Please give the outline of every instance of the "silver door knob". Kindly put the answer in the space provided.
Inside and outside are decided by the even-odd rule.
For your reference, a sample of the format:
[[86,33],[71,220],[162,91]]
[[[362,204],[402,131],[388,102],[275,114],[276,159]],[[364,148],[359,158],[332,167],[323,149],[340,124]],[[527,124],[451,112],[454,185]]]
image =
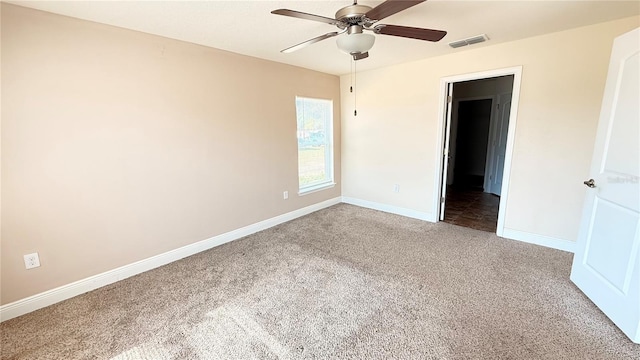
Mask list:
[[583,182],[586,186],[590,188],[594,188],[596,187],[594,179],[590,179],[588,180]]

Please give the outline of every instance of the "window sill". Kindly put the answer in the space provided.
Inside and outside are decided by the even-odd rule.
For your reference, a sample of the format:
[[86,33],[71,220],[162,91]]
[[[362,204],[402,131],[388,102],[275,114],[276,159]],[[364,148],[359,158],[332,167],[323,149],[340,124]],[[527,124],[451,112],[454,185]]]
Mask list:
[[330,183],[324,183],[309,187],[302,189],[299,190],[298,193],[299,196],[303,196],[312,193],[320,191],[331,188],[332,188],[336,185],[335,181]]

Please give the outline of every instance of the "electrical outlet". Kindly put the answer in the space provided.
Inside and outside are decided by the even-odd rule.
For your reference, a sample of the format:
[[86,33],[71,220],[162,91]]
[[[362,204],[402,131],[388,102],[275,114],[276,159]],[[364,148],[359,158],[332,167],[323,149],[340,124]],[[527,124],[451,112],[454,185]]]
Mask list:
[[400,189],[399,184],[394,184],[393,191],[393,192],[398,193],[399,193]]
[[286,199],[284,200],[288,199],[288,191],[284,191],[283,194],[283,199]]
[[26,269],[30,269],[35,268],[40,266],[40,263],[38,253],[34,253],[30,254],[24,255],[24,261]]

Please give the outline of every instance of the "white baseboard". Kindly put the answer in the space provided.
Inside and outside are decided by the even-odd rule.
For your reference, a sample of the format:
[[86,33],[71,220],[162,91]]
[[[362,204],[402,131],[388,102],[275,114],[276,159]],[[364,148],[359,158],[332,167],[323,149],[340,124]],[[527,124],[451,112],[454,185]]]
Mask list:
[[[226,243],[269,228],[342,202],[358,206],[431,222],[436,222],[432,214],[415,210],[348,197],[338,197],[262,221],[207,239],[139,261],[93,276],[50,290],[4,305],[0,306],[0,321],[4,321],[42,308],[104,286],[153,269]],[[506,228],[503,233],[504,238],[525,242],[570,252],[575,252],[575,242]]]
[[[575,252],[575,242],[567,240],[545,236],[512,229],[504,228],[501,237],[509,239],[533,244],[573,253]],[[383,204],[360,199],[342,196],[342,202],[358,206],[409,217],[432,222],[438,222],[437,214],[434,216],[433,214],[410,209]]]
[[555,249],[574,253],[575,249],[576,243],[572,241],[541,235],[535,234],[517,230],[506,228],[505,227],[502,236],[503,237],[508,239],[520,241],[543,246]]
[[417,219],[422,220],[434,222],[432,218],[431,214],[411,209],[384,204],[355,198],[347,197],[342,196],[342,202],[345,203],[362,207],[381,211],[394,214]]
[[4,305],[0,306],[0,321],[4,321],[45,307],[87,292],[147,271],[226,243],[314,212],[341,202],[341,198],[337,197],[332,199],[284,214],[219,235],[142,260],[93,276],[50,290]]

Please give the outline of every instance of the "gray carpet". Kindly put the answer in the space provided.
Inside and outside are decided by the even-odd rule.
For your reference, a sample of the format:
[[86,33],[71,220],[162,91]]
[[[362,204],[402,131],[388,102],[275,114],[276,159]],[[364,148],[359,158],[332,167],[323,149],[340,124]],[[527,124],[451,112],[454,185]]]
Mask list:
[[640,347],[627,339],[569,280],[572,254],[499,238],[489,233],[442,223],[434,224],[341,204],[310,215],[0,324],[2,359],[323,359],[327,358],[356,359],[639,359]]

